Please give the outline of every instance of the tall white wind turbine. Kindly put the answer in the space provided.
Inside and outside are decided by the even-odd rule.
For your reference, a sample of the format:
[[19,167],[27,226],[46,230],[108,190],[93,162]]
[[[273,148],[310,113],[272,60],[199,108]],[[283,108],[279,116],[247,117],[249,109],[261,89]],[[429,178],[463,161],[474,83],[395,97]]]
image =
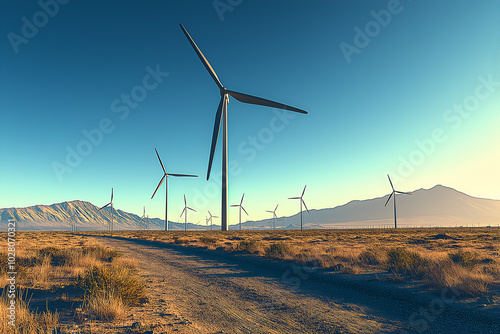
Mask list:
[[239,207],[239,230],[243,229],[242,228],[241,221],[241,210],[243,210],[248,217],[248,213],[247,212],[242,205],[245,194],[244,192],[243,194],[239,205],[231,205],[231,207]]
[[300,201],[300,212],[301,230],[303,229],[303,225],[302,208],[302,204],[304,205],[308,213],[309,213],[309,211],[307,207],[303,198],[307,185],[305,185],[305,186],[302,193],[300,197],[293,197],[288,199],[299,199]]
[[196,212],[196,210],[191,208],[187,206],[186,196],[184,194],[184,201],[185,205],[184,208],[181,213],[180,217],[182,217],[183,214],[185,214],[185,231],[187,231],[187,216],[188,210],[190,210]]
[[389,175],[387,174],[392,190],[392,192],[389,196],[385,204],[386,207],[388,203],[392,196],[394,196],[393,202],[394,206],[394,220],[395,228],[397,228],[397,224],[396,207],[396,195],[397,193],[402,194],[411,195],[411,193],[403,192],[395,190],[392,182]]
[[207,173],[207,180],[209,179],[214,155],[219,134],[219,130],[222,122],[223,132],[222,174],[221,226],[221,230],[227,231],[228,227],[227,222],[227,207],[228,185],[228,163],[227,140],[227,105],[229,101],[229,95],[237,100],[244,103],[253,104],[286,110],[307,114],[304,110],[276,102],[246,94],[233,91],[226,89],[221,83],[212,67],[182,24],[181,28],[192,47],[218,87],[220,91],[221,96],[215,118],[211,147]]
[[168,217],[167,213],[168,209],[168,178],[169,176],[178,177],[197,177],[197,175],[180,174],[168,173],[167,173],[164,165],[156,149],[155,147],[155,151],[162,168],[164,174],[154,192],[151,198],[152,200],[153,198],[160,187],[164,180],[166,180],[165,184],[166,192],[165,213],[165,231],[168,231]]
[[111,216],[110,231],[113,231],[113,226],[114,228],[113,221],[113,187],[111,193],[111,198],[110,202],[102,207],[97,211],[99,211],[106,207],[110,206],[111,208]]

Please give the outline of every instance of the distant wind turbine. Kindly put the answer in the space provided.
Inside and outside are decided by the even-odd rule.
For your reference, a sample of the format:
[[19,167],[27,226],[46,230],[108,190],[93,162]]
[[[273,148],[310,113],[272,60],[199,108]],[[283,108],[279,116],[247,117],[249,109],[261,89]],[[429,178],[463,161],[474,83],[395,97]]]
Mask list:
[[113,231],[113,189],[112,187],[111,195],[111,199],[109,203],[102,207],[97,211],[99,211],[106,207],[110,206],[111,208],[111,216],[110,231]]
[[308,213],[309,213],[309,211],[303,198],[307,185],[305,185],[305,186],[302,193],[300,197],[293,197],[288,199],[299,199],[300,201],[300,217],[301,224],[300,226],[302,231],[303,227],[303,223],[302,210],[302,205],[303,203],[305,207]]
[[243,193],[241,200],[239,205],[231,205],[231,207],[239,207],[239,230],[242,230],[241,219],[241,210],[243,210],[246,214],[248,217],[248,213],[247,212],[242,205],[243,200],[245,195],[245,193]]
[[277,218],[276,211],[279,205],[280,204],[277,204],[274,210],[275,211],[266,210],[266,212],[274,214],[273,215],[272,221],[273,223],[273,231],[275,228],[275,221]]
[[196,210],[191,208],[187,206],[187,203],[185,195],[184,194],[184,199],[185,205],[183,211],[182,211],[180,216],[181,218],[184,213],[185,215],[185,231],[187,231],[187,216],[188,210],[190,210],[196,212]]
[[211,223],[211,229],[209,230],[212,230],[213,224],[213,218],[220,218],[217,216],[213,216],[209,210],[208,212],[210,216],[209,218],[208,218]]
[[141,228],[147,229],[148,224],[146,223],[146,219],[150,220],[148,219],[150,218],[146,217],[145,210],[145,206],[143,206],[143,214],[141,218],[140,217],[139,226]]
[[165,214],[165,231],[168,231],[168,218],[167,214],[168,208],[168,178],[169,176],[180,177],[197,177],[197,175],[178,174],[168,173],[167,173],[164,165],[156,149],[155,147],[155,151],[161,165],[164,174],[160,181],[151,198],[152,200],[153,198],[163,182],[166,179],[165,185],[166,189],[166,193]]
[[394,205],[394,220],[395,228],[397,228],[397,224],[396,207],[396,193],[410,195],[412,194],[410,193],[398,191],[394,189],[393,184],[391,180],[389,175],[387,174],[392,190],[392,192],[389,196],[385,204],[386,207],[388,203],[392,196],[394,195],[394,201],[393,199]]
[[307,114],[304,110],[293,107],[265,99],[246,94],[240,93],[226,89],[221,83],[212,67],[182,24],[180,26],[192,47],[218,87],[220,91],[221,96],[215,118],[211,147],[207,173],[207,180],[209,179],[220,128],[222,118],[223,136],[222,171],[222,190],[221,213],[221,230],[226,232],[228,228],[227,221],[228,172],[227,133],[227,105],[229,101],[229,95],[237,100],[244,103],[253,104],[292,111]]

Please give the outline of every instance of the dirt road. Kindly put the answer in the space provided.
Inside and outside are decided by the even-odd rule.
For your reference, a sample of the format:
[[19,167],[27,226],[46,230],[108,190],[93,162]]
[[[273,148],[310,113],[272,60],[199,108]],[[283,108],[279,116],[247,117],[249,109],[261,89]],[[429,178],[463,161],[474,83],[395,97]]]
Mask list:
[[230,254],[147,241],[100,237],[99,241],[121,251],[124,256],[137,259],[141,277],[146,281],[150,302],[143,307],[133,309],[131,314],[117,332],[121,332],[132,323],[138,321],[153,326],[155,333],[382,333],[500,333],[499,321],[474,311],[468,312],[462,310],[451,302],[455,297],[448,292],[432,298],[417,296],[401,296],[387,288],[387,283],[370,282],[366,279],[360,278],[353,282],[303,266],[272,262],[241,254]]

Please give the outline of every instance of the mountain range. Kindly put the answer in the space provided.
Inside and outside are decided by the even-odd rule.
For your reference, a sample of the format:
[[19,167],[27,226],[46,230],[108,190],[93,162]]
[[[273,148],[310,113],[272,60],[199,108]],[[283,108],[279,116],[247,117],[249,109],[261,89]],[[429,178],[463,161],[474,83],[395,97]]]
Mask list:
[[[398,217],[398,225],[402,227],[409,226],[496,226],[500,224],[500,200],[495,200],[472,197],[449,187],[438,185],[430,189],[419,189],[411,193],[412,196],[398,195],[397,203]],[[23,208],[8,208],[0,209],[0,223],[5,226],[8,220],[14,218],[18,223],[16,227],[20,230],[70,230],[71,214],[75,215],[77,230],[107,230],[111,217],[109,207],[98,212],[99,208],[90,202],[75,200],[51,205],[39,205]],[[392,200],[384,207],[389,194],[382,197],[365,200],[355,200],[337,207],[321,209],[303,213],[304,227],[309,228],[370,227],[393,227],[393,209]],[[137,215],[120,210],[114,209],[114,229],[125,230],[141,229],[141,217]],[[281,217],[275,222],[276,228],[296,229],[300,227],[300,213],[286,217]],[[257,221],[249,221],[242,223],[243,229],[269,229],[272,224],[271,218]],[[148,224],[148,228],[154,230],[162,230],[165,221],[157,218],[150,218]],[[184,230],[184,224],[169,221],[169,230]],[[204,225],[188,223],[188,229],[207,229]],[[231,230],[237,229],[238,224],[230,225]],[[219,228],[214,225],[214,229]]]

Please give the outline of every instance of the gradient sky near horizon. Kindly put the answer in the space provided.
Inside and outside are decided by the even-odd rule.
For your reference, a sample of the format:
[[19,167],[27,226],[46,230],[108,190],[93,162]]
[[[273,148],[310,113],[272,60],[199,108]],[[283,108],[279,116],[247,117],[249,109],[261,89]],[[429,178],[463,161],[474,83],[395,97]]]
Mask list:
[[[249,221],[271,217],[266,211],[279,204],[278,216],[296,214],[300,203],[286,198],[299,195],[307,183],[305,201],[310,209],[333,207],[353,200],[384,196],[391,191],[385,174],[390,173],[399,191],[410,191],[442,184],[477,197],[500,199],[500,130],[500,1],[421,0],[417,1],[248,1],[70,1],[55,8],[55,0],[35,1],[4,1],[0,3],[1,102],[0,107],[0,207],[21,207],[80,199],[102,206],[109,201],[110,191],[114,187],[116,208],[142,215],[143,205],[151,217],[164,218],[164,186],[152,201],[150,197],[163,174],[153,148],[158,149],[168,172],[200,175],[197,179],[169,178],[169,220],[177,221],[183,206],[183,193],[197,213],[190,213],[189,221],[204,223],[208,211],[220,216],[220,188],[221,142],[217,148],[211,180],[205,181],[214,118],[220,96],[217,88],[178,26],[182,22],[214,68],[222,83],[229,89],[285,103],[309,111],[309,115],[291,114],[270,108],[243,104],[230,98],[228,117],[229,131],[229,159],[234,166],[229,181],[229,204],[238,204],[243,192]],[[102,126],[107,132],[90,144],[84,134]],[[230,225],[237,222],[238,210],[230,208]],[[71,151],[80,152],[80,159],[67,157]],[[147,74],[157,71],[157,80]],[[63,164],[69,169],[56,172]],[[43,7],[53,15],[43,14]]]

